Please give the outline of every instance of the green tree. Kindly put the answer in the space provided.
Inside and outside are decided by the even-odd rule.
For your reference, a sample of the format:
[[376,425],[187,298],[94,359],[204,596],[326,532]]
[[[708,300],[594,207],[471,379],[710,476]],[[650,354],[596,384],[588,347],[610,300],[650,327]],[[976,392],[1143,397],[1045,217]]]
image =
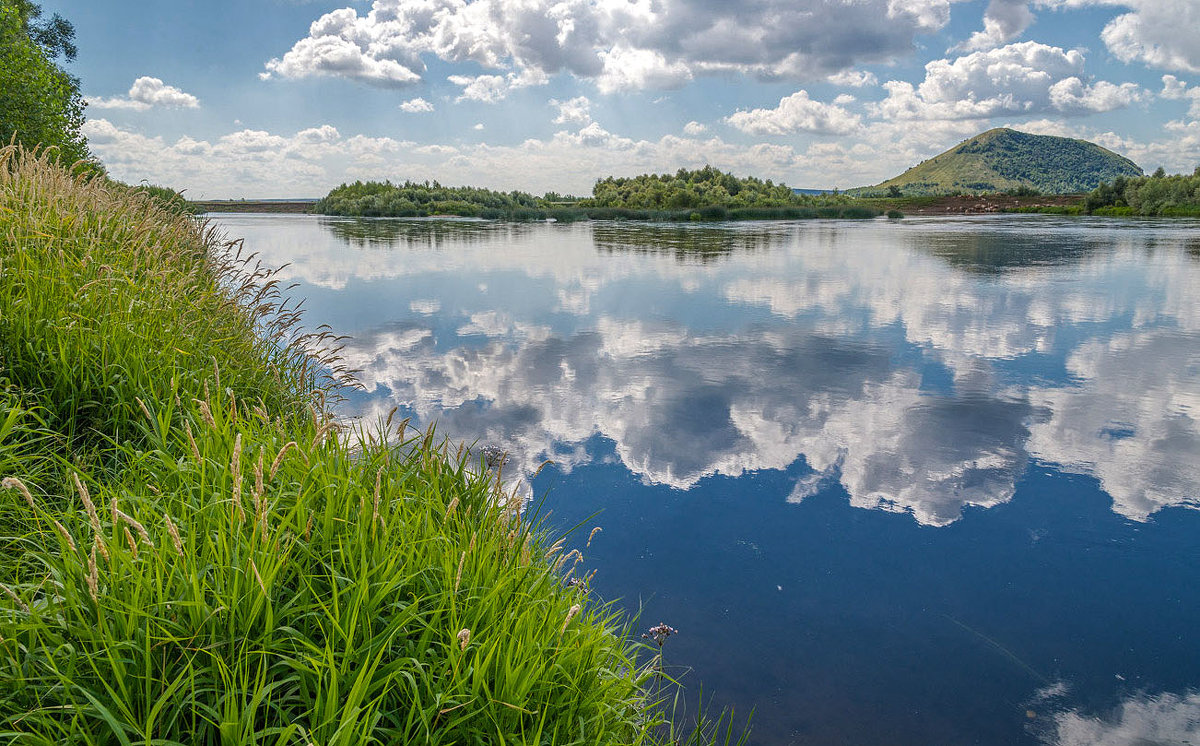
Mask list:
[[15,136],[17,142],[27,147],[54,147],[64,162],[71,163],[91,157],[82,131],[85,104],[79,90],[79,81],[60,67],[55,61],[60,55],[70,61],[76,54],[73,25],[58,15],[43,21],[41,8],[28,0],[0,0],[0,141],[6,144]]

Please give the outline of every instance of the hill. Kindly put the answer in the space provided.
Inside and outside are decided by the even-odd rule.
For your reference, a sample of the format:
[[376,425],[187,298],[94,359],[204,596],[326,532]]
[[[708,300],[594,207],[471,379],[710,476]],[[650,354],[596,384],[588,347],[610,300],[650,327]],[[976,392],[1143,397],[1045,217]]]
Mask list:
[[875,186],[853,190],[856,194],[869,195],[895,192],[892,187],[907,195],[927,195],[969,193],[992,193],[1019,190],[1035,190],[1042,193],[1059,194],[1086,192],[1117,178],[1143,175],[1142,169],[1128,159],[1091,142],[1068,138],[1030,134],[998,127],[978,135],[933,158],[923,162],[900,175]]

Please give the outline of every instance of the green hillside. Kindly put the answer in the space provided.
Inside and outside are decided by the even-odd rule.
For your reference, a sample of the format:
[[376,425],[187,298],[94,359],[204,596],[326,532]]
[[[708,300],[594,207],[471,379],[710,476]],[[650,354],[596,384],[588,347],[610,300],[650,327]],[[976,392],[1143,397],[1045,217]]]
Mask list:
[[998,127],[983,133],[878,185],[853,191],[863,195],[887,194],[893,186],[906,195],[924,195],[1007,192],[1013,190],[1032,189],[1045,194],[1059,194],[1087,192],[1120,176],[1142,176],[1143,170],[1128,159],[1091,142],[1075,139],[1030,134]]

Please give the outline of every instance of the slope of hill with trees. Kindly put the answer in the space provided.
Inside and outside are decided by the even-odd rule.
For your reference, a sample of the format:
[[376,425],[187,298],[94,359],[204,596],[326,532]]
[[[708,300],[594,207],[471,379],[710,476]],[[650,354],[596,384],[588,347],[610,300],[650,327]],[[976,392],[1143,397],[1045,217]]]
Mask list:
[[1142,169],[1128,159],[1091,142],[1068,138],[1030,134],[999,127],[980,134],[880,184],[851,191],[864,196],[894,196],[997,193],[1001,192],[1063,194],[1087,192],[1119,177],[1137,177],[1143,174]]

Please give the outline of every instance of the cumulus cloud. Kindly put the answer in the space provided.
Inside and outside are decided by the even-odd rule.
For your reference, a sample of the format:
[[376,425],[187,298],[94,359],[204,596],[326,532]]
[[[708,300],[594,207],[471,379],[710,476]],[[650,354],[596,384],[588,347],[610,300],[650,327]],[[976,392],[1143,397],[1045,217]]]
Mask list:
[[143,76],[136,79],[126,96],[109,98],[93,97],[88,99],[88,103],[95,108],[145,110],[155,107],[170,108],[199,108],[198,98],[173,86],[167,85],[159,78]]
[[435,109],[432,104],[423,98],[417,97],[403,102],[399,105],[400,109],[408,113],[426,113],[431,112]]
[[728,124],[748,134],[763,135],[785,135],[800,132],[843,135],[857,130],[861,123],[861,117],[848,111],[840,104],[849,102],[841,97],[838,103],[830,104],[810,99],[806,90],[801,90],[781,99],[777,107],[769,109],[740,110],[725,119]]
[[1174,71],[1200,72],[1200,36],[1195,32],[1200,26],[1200,5],[1190,0],[1132,0],[1126,4],[1136,9],[1112,20],[1102,31],[1101,37],[1110,51],[1125,62],[1139,61],[1150,66]]
[[878,79],[876,75],[869,71],[844,70],[827,77],[828,82],[836,85],[860,88],[865,87],[878,85]]
[[1035,19],[1028,5],[1028,0],[990,0],[984,15],[984,30],[975,33],[967,40],[951,49],[951,51],[974,51],[991,49],[1010,42],[1022,33]]
[[889,95],[873,107],[873,113],[886,119],[923,120],[983,119],[1003,115],[1031,115],[1047,112],[1075,115],[1109,111],[1127,106],[1145,97],[1145,92],[1133,83],[1115,84],[1103,80],[1092,84],[1084,81],[1084,55],[1078,50],[1068,50],[1031,41],[1017,43],[956,58],[935,60],[925,64],[925,79],[916,87],[905,81],[889,81],[883,84]]
[[557,109],[557,115],[552,121],[556,124],[562,124],[573,123],[585,125],[591,123],[590,107],[592,102],[585,96],[578,96],[565,101],[560,101],[556,99],[550,99],[548,103]]
[[683,131],[685,135],[696,136],[703,134],[708,130],[707,126],[697,121],[690,121],[684,125]]
[[545,85],[549,79],[541,71],[531,68],[527,68],[519,72],[512,72],[505,75],[492,75],[488,74],[475,76],[452,75],[448,77],[449,82],[462,87],[462,93],[455,101],[478,101],[486,103],[495,103],[506,98],[511,91],[521,88],[538,85]]
[[1033,4],[1039,7],[1061,10],[1095,6],[1106,6],[1123,8],[1129,11],[1113,18],[1102,31],[1101,38],[1112,53],[1125,62],[1139,61],[1149,66],[1173,71],[1200,72],[1200,38],[1193,32],[1200,24],[1200,7],[1192,0],[1032,0]]
[[735,72],[766,78],[820,79],[863,64],[886,63],[911,53],[917,37],[943,28],[949,19],[951,0],[762,0],[758,2],[699,3],[686,0],[469,0],[375,0],[364,16],[351,6],[324,14],[287,52],[266,62],[263,78],[335,75],[383,86],[397,86],[415,81],[426,73],[425,58],[434,57],[449,62],[471,62],[502,73],[535,70],[547,76],[562,72],[594,80],[603,92],[677,86],[703,73]]
[[1200,87],[1192,86],[1170,74],[1162,76],[1163,88],[1160,94],[1160,98],[1171,100],[1183,100],[1190,101],[1188,116],[1194,119],[1200,119]]

